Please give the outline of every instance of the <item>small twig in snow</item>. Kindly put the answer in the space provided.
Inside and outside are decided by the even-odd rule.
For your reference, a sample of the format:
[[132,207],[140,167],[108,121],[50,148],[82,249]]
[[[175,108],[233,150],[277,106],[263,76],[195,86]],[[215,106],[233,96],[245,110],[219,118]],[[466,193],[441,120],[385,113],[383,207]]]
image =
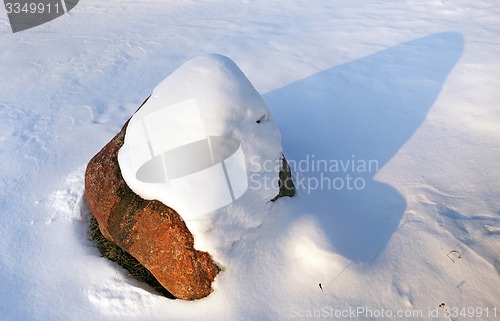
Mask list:
[[447,255],[454,264],[455,262],[456,261],[452,258],[451,254],[455,253],[456,254],[456,258],[460,259],[462,254],[458,251],[457,250],[453,250],[448,253],[447,254]]

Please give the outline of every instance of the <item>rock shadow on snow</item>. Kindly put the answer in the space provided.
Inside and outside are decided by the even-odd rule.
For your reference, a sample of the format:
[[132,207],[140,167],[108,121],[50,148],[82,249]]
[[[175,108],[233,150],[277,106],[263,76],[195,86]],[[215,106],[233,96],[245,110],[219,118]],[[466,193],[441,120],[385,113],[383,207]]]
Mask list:
[[290,161],[297,189],[304,200],[297,214],[311,213],[318,220],[329,240],[338,253],[355,262],[370,262],[378,257],[397,228],[406,208],[406,199],[390,185],[373,179],[377,172],[383,168],[420,126],[439,95],[448,75],[461,56],[463,49],[463,38],[459,33],[448,32],[433,35],[403,43],[357,60],[333,67],[269,93],[264,96],[282,132],[284,150]]

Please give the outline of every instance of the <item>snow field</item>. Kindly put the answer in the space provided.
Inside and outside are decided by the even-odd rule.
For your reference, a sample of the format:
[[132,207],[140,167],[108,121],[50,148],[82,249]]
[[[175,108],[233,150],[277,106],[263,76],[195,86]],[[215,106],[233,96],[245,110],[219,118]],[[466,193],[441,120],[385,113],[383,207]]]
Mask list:
[[[329,319],[329,313],[363,307],[378,311],[422,311],[422,316],[404,318],[410,320],[450,320],[440,307],[438,318],[431,315],[442,302],[448,307],[481,309],[480,320],[499,320],[491,311],[500,308],[499,217],[500,173],[496,162],[500,158],[498,92],[500,65],[500,5],[494,1],[315,1],[247,1],[226,3],[221,1],[106,1],[86,0],[65,16],[25,32],[12,34],[5,11],[0,5],[0,160],[0,203],[1,213],[0,280],[3,291],[0,309],[3,320],[245,320]],[[129,279],[120,268],[103,258],[87,239],[87,213],[82,201],[84,164],[113,136],[158,83],[189,58],[212,52],[226,55],[236,62],[265,100],[282,135],[282,146],[288,159],[299,161],[309,155],[325,160],[374,159],[380,164],[377,172],[322,173],[331,178],[351,174],[366,180],[366,188],[360,191],[299,189],[296,197],[253,206],[250,216],[248,205],[236,202],[225,209],[225,219],[214,217],[209,239],[226,270],[216,278],[214,294],[195,302],[171,301],[151,293],[149,289]],[[389,320],[388,315],[346,315],[345,320]],[[299,177],[321,179],[321,173],[298,172]],[[462,256],[454,262],[446,254],[458,250]],[[460,315],[453,320],[470,319]]]

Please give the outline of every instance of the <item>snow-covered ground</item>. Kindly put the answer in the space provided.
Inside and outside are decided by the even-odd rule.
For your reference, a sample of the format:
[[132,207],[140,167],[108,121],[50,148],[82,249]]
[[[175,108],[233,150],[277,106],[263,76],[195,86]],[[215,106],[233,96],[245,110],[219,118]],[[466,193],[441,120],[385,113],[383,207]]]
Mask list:
[[[12,34],[4,7],[0,5],[0,285],[0,320],[244,320],[331,319],[354,320],[500,320],[500,90],[500,2],[491,0],[318,1],[240,1],[82,0],[71,12],[42,26]],[[164,299],[127,276],[125,271],[103,258],[87,239],[88,214],[83,199],[83,175],[87,161],[109,141],[158,83],[189,58],[214,51],[234,60],[265,99],[281,132],[284,152],[294,168],[298,196],[255,208],[230,207],[232,211],[255,212],[256,220],[237,220],[219,228],[227,234],[219,236],[226,270],[216,278],[214,294],[195,302]]]

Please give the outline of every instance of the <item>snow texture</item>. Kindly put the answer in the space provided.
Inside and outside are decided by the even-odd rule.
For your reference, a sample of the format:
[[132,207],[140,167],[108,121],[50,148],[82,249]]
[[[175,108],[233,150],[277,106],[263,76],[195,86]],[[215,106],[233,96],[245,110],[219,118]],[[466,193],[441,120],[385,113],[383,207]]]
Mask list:
[[[5,321],[30,320],[325,320],[500,320],[500,109],[500,2],[487,0],[317,1],[290,0],[196,1],[84,0],[66,15],[35,28],[12,34],[4,7],[0,5],[0,203],[1,215],[0,234],[0,318]],[[271,203],[249,203],[245,196],[197,221],[196,247],[211,248],[224,269],[215,280],[213,294],[201,300],[190,302],[161,298],[148,287],[129,278],[125,271],[103,257],[87,238],[89,215],[83,197],[83,177],[86,164],[115,134],[159,83],[187,60],[213,52],[232,58],[261,94],[281,134],[281,144],[293,170],[298,195]]]

